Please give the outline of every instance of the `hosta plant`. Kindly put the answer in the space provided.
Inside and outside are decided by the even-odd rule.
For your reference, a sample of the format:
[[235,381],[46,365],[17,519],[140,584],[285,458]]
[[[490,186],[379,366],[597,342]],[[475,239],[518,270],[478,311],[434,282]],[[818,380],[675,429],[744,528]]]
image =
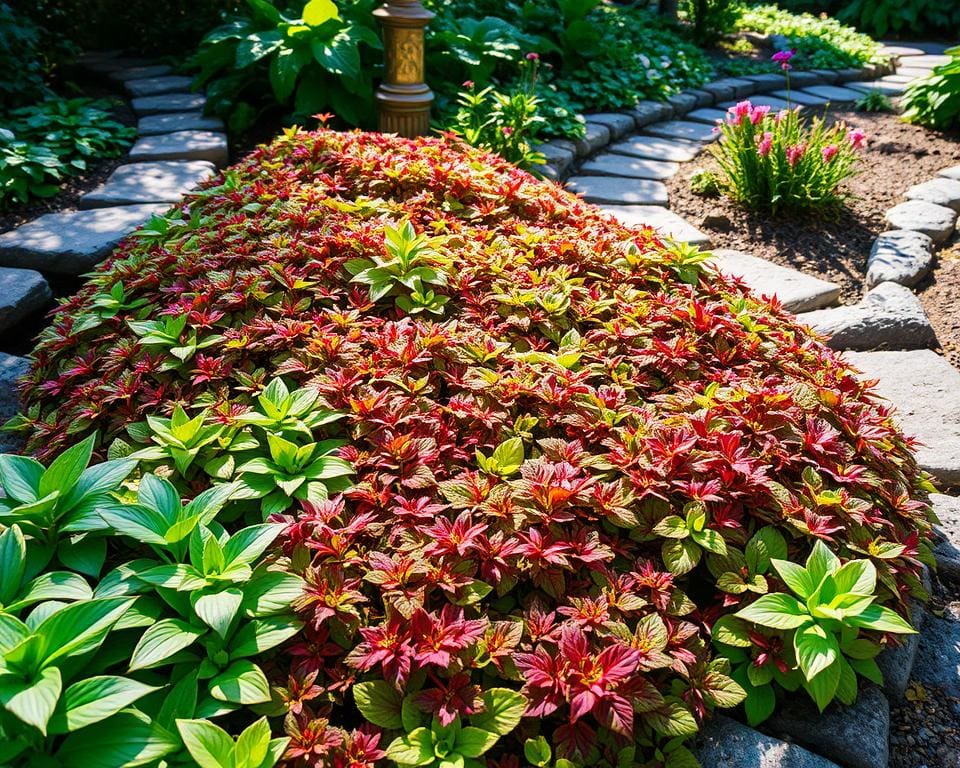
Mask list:
[[[138,553],[115,577],[160,620],[187,633],[156,673],[164,685],[190,674],[197,703],[178,719],[214,718],[234,736],[249,725],[248,707],[268,716],[289,765],[509,765],[529,745],[537,766],[690,766],[694,759],[687,742],[710,711],[744,702],[750,664],[765,656],[795,678],[792,634],[749,624],[748,663],[713,650],[719,621],[787,589],[772,561],[803,563],[823,540],[841,563],[869,559],[878,575],[869,603],[905,617],[930,553],[929,485],[891,415],[853,371],[779,306],[715,272],[704,252],[660,241],[652,230],[625,228],[581,200],[453,137],[417,139],[324,131],[289,131],[132,236],[51,319],[25,383],[21,428],[30,450],[45,458],[94,431],[101,456],[164,448],[162,456],[144,459],[121,495],[139,526],[153,521],[141,544],[133,526],[115,542]],[[173,347],[144,343],[130,323],[186,316],[178,339],[223,337],[175,366]],[[259,621],[260,593],[277,611],[300,630],[259,653],[237,654],[238,635]],[[333,459],[347,487],[327,486],[327,497],[297,498],[304,470],[274,459],[279,456]],[[235,539],[282,528],[259,564],[233,568]],[[270,685],[270,702],[238,705],[215,680],[243,660],[257,666],[264,677],[234,669],[232,689],[263,695],[263,677]],[[241,487],[255,474],[284,491],[283,510],[263,520],[260,502]],[[181,499],[152,502],[133,487],[152,471],[167,476]],[[214,519],[189,505],[220,485],[237,491]],[[439,312],[419,311],[411,298],[416,281],[446,299]],[[847,644],[810,606],[811,625]],[[862,639],[884,643],[886,632],[858,627]]]
[[808,124],[800,115],[799,108],[772,113],[768,107],[754,106],[747,100],[729,109],[726,119],[719,123],[720,141],[709,149],[720,166],[719,187],[732,199],[753,210],[784,211],[822,210],[840,205],[845,197],[839,185],[856,171],[858,151],[865,145],[866,137],[861,130],[848,128],[843,122],[829,124],[815,116]]
[[904,119],[938,130],[951,130],[960,126],[960,46],[956,46],[945,51],[953,58],[949,62],[936,67],[929,76],[915,81],[909,85],[903,96]]

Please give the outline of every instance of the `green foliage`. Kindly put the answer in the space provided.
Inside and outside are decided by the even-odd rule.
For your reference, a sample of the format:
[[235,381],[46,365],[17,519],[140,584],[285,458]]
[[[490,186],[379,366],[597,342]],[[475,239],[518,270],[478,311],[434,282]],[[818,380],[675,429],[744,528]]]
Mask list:
[[[914,38],[932,33],[954,33],[960,24],[960,6],[940,0],[835,0],[827,3],[805,0],[805,4],[814,6],[811,10],[828,12],[842,22],[851,24],[860,30],[877,38],[891,34],[904,35]],[[797,3],[793,0],[790,5]]]
[[960,46],[946,50],[952,58],[949,63],[936,67],[928,77],[910,84],[903,96],[901,103],[904,109],[904,118],[911,122],[918,123],[937,130],[951,130],[960,127]]
[[858,150],[866,140],[862,132],[848,129],[844,123],[827,125],[823,119],[814,117],[808,125],[797,109],[784,110],[773,116],[766,107],[754,107],[746,100],[730,110],[726,120],[721,126],[721,141],[709,148],[720,165],[719,187],[732,199],[753,210],[820,210],[840,205],[843,199],[838,185],[854,172]]
[[880,90],[873,89],[856,101],[855,107],[858,111],[869,112],[893,112],[893,105],[889,97]]
[[701,44],[713,43],[733,28],[738,15],[736,0],[684,0],[683,9],[688,20],[692,21],[694,39]]
[[742,6],[736,24],[737,28],[766,34],[785,36],[787,49],[796,49],[797,55],[792,63],[796,68],[803,69],[858,67],[878,57],[880,45],[867,36],[831,18],[823,18],[807,13],[796,14],[781,9],[774,5]]
[[279,108],[289,111],[295,119],[303,119],[330,109],[351,125],[371,125],[374,120],[374,66],[380,59],[374,55],[381,47],[372,14],[376,0],[346,0],[337,5],[331,0],[310,0],[298,10],[282,10],[268,0],[247,0],[243,11],[205,37],[189,65],[199,71],[196,84],[207,88],[208,109],[228,119],[231,129],[238,132],[246,131],[265,110]]
[[134,128],[125,126],[116,121],[110,113],[111,104],[106,101],[75,98],[71,99],[50,99],[39,104],[10,111],[4,128],[0,130],[0,208],[13,203],[25,203],[36,197],[49,197],[57,193],[60,183],[67,177],[80,174],[87,170],[91,160],[118,156],[129,146],[136,133]]
[[[733,619],[776,631],[793,653],[791,671],[777,670],[785,687],[791,686],[790,675],[799,671],[800,683],[822,712],[835,697],[845,704],[852,704],[857,693],[856,674],[861,675],[879,684],[883,677],[873,658],[883,649],[876,641],[861,636],[861,630],[898,634],[915,633],[909,624],[888,608],[876,604],[877,570],[869,559],[850,560],[843,564],[822,542],[818,540],[803,567],[787,560],[769,557],[769,562],[793,594],[774,592],[765,594],[727,619],[714,634],[719,645],[746,648],[753,643],[748,632]],[[761,689],[775,679],[774,665],[754,662],[746,669],[751,687]],[[728,654],[735,661],[746,662],[745,652]],[[748,697],[762,695],[748,690]]]
[[40,29],[23,14],[17,13],[6,3],[0,3],[0,115],[10,109],[50,95],[45,82],[45,73],[40,51]]
[[715,173],[705,169],[700,169],[691,176],[690,183],[691,190],[696,194],[704,196],[717,196],[720,192],[720,185]]

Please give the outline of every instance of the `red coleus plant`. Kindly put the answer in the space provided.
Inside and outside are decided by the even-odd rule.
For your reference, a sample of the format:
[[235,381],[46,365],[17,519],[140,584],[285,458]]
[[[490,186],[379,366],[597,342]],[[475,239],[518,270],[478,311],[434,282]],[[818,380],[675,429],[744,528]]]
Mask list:
[[[57,312],[39,347],[23,391],[30,450],[48,455],[77,433],[99,429],[105,445],[150,414],[209,408],[211,423],[234,426],[273,376],[321,393],[317,406],[346,415],[314,436],[346,441],[337,454],[356,471],[354,486],[325,502],[305,502],[285,511],[284,562],[308,583],[298,604],[307,628],[285,651],[289,668],[275,678],[287,708],[288,763],[299,766],[365,766],[383,758],[392,737],[361,725],[351,690],[375,681],[389,711],[395,696],[406,703],[376,723],[389,731],[407,731],[412,712],[435,720],[437,732],[455,746],[460,722],[491,722],[491,689],[511,688],[526,697],[526,716],[485,755],[493,765],[508,765],[527,739],[544,735],[558,755],[582,764],[611,765],[625,745],[639,745],[638,764],[680,762],[674,737],[691,734],[710,707],[735,705],[743,693],[710,651],[709,626],[780,584],[752,558],[749,543],[760,528],[776,528],[795,562],[822,539],[843,559],[868,555],[877,565],[881,602],[902,607],[928,553],[927,485],[887,409],[838,357],[787,315],[775,300],[757,298],[707,267],[698,253],[663,243],[650,229],[627,229],[575,197],[485,154],[440,140],[324,132],[291,132],[188,197],[180,208],[137,233]],[[145,321],[183,317],[187,322],[178,338],[137,336]],[[764,660],[780,662],[780,641],[758,633]],[[112,289],[125,303],[107,314],[98,309]],[[195,491],[218,479],[199,474],[192,481]]]

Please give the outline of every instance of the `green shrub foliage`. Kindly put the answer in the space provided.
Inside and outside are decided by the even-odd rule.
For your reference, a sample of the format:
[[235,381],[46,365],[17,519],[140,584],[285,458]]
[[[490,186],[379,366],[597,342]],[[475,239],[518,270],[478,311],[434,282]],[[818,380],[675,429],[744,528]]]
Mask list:
[[[742,703],[756,720],[782,692],[805,687],[819,705],[856,696],[856,674],[876,679],[870,656],[907,629],[907,603],[930,556],[929,486],[887,409],[844,362],[779,307],[715,272],[696,249],[661,242],[650,229],[628,229],[561,189],[450,139],[405,140],[377,134],[290,131],[134,234],[57,313],[42,339],[23,391],[28,450],[57,460],[47,469],[22,456],[0,461],[6,495],[1,520],[43,555],[3,592],[13,631],[0,633],[1,683],[45,703],[29,710],[3,697],[3,743],[90,759],[122,738],[157,750],[137,762],[233,766],[251,741],[263,766],[279,756],[288,765],[510,766],[521,752],[534,766],[689,766],[696,762],[685,743],[712,709]],[[103,674],[124,692],[69,732],[73,685]],[[43,569],[96,579],[100,585],[60,576],[76,597],[48,599],[34,581]],[[61,647],[62,611],[84,611],[78,637]],[[83,469],[93,447],[110,461]]]
[[929,76],[910,84],[903,96],[902,103],[905,119],[939,130],[954,130],[960,127],[960,45],[946,51],[953,59],[946,64],[936,67]]

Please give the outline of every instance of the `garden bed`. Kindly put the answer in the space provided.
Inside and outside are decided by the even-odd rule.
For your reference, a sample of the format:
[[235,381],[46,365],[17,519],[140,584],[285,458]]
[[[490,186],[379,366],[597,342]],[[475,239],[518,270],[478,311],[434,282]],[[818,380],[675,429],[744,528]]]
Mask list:
[[714,247],[743,250],[771,261],[819,276],[842,287],[842,303],[856,303],[862,297],[866,258],[878,233],[893,228],[883,220],[885,211],[898,203],[909,186],[927,181],[943,168],[960,163],[960,147],[955,136],[932,133],[920,127],[903,123],[896,115],[832,110],[825,114],[829,119],[846,121],[849,126],[863,130],[867,134],[869,143],[862,156],[859,173],[844,184],[850,198],[834,218],[809,218],[787,213],[776,218],[766,213],[751,214],[727,198],[699,196],[691,190],[690,179],[698,170],[717,170],[717,163],[708,153],[689,164],[668,183],[672,210],[707,231]]

